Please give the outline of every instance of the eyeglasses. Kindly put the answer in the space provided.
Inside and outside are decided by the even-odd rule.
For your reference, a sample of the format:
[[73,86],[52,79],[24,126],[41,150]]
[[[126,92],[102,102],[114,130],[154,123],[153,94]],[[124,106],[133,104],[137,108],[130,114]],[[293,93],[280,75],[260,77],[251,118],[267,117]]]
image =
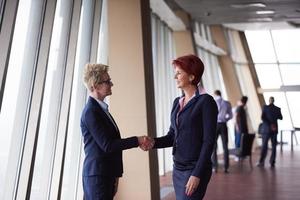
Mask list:
[[108,85],[111,85],[112,83],[111,79],[107,79],[109,80],[102,81],[98,84],[103,84],[104,83]]

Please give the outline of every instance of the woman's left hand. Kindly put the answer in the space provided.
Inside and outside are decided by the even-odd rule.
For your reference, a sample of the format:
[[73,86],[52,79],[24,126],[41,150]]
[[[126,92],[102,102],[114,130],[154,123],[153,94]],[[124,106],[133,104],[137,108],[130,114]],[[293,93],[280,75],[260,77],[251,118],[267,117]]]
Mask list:
[[185,192],[187,196],[191,196],[196,189],[198,188],[200,182],[200,178],[199,178],[195,176],[190,176],[190,177],[186,185],[186,190]]

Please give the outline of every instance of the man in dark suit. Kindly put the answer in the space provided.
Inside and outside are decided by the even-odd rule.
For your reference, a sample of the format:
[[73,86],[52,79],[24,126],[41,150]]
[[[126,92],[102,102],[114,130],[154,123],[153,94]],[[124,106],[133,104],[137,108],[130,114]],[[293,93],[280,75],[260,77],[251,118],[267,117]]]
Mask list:
[[123,172],[122,154],[122,150],[137,147],[147,140],[151,147],[150,139],[146,136],[138,137],[132,137],[121,139],[119,130],[113,118],[108,111],[108,106],[104,101],[105,97],[112,94],[111,89],[113,84],[108,73],[108,66],[100,64],[86,64],[84,71],[84,82],[90,93],[90,96],[85,107],[82,112],[80,125],[84,142],[85,159],[83,166],[83,178],[84,200],[112,200],[117,191],[119,177],[121,177]]
[[268,142],[271,138],[272,148],[272,153],[270,159],[270,163],[271,167],[275,166],[276,153],[277,137],[278,129],[278,125],[277,121],[278,119],[282,120],[283,119],[280,108],[274,105],[274,97],[270,97],[269,100],[269,105],[265,105],[263,108],[262,115],[261,117],[263,122],[262,141],[263,141],[262,146],[260,158],[258,164],[257,162],[257,166],[262,167],[264,166],[264,162],[267,154],[268,146]]

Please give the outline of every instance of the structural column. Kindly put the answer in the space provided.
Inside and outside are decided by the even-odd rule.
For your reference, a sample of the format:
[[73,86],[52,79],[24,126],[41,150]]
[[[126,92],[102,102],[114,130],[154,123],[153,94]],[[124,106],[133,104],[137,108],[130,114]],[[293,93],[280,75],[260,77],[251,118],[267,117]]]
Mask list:
[[184,12],[180,11],[177,11],[176,14],[184,23],[187,28],[186,30],[174,31],[173,34],[175,46],[175,50],[176,56],[177,57],[189,54],[197,54],[195,50],[194,42],[193,38],[193,34],[189,28],[190,26],[190,19],[188,15]]
[[[112,95],[109,100],[110,110],[117,122],[121,133],[122,138],[133,136],[149,135],[151,136],[155,135],[155,118],[154,95],[152,69],[150,10],[148,0],[108,0],[108,34],[109,38],[108,47],[109,48],[108,63],[110,67],[110,74],[114,85],[112,89]],[[149,152],[144,152],[138,148],[123,151],[124,174],[119,183],[119,188],[116,199],[141,199],[145,200],[152,199],[159,199],[159,191],[158,168],[156,151]]]
[[[228,100],[231,102],[237,102],[240,98],[242,96],[242,92],[239,83],[234,66],[233,60],[231,58],[229,54],[222,56],[218,56],[218,58],[220,66],[228,96]],[[217,46],[221,48],[227,52],[230,52],[229,49],[223,28],[220,26],[212,26],[211,29],[212,36],[214,41]]]
[[[234,56],[239,56],[235,59],[240,60],[240,63],[235,63],[230,54],[218,57],[221,70],[223,77],[229,100],[234,103],[238,101],[242,95],[247,95],[249,99],[247,104],[249,117],[248,127],[250,132],[255,132],[257,127],[260,122],[260,117],[261,111],[260,100],[257,92],[255,86],[258,83],[254,81],[254,66],[249,67],[249,61],[248,61],[250,53],[246,59],[245,48],[246,39],[243,37],[241,41],[241,35],[236,31],[232,31],[232,36],[234,41],[233,44],[235,49],[238,53]],[[216,44],[227,52],[231,52],[229,48],[227,38],[226,38],[224,29],[220,26],[212,26],[211,30],[213,38]],[[241,76],[239,81],[235,64],[239,64]],[[239,85],[242,84],[243,88]]]

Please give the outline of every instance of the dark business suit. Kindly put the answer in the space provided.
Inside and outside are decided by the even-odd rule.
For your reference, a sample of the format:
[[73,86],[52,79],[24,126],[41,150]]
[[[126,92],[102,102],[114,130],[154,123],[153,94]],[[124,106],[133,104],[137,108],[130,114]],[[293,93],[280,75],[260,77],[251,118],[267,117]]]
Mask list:
[[95,99],[91,97],[89,97],[88,101],[82,113],[81,120],[81,125],[80,123],[84,144],[85,158],[83,166],[83,187],[85,200],[112,200],[114,193],[114,186],[116,178],[122,176],[123,171],[122,154],[122,150],[123,150],[139,146],[137,137],[132,137],[124,139],[121,139],[119,131],[111,116],[110,118]]
[[274,166],[276,157],[276,149],[277,141],[278,125],[277,121],[278,119],[282,120],[283,118],[281,113],[281,109],[273,104],[269,104],[271,105],[265,105],[263,108],[262,116],[261,116],[263,123],[263,128],[262,137],[263,141],[261,154],[260,158],[259,163],[263,164],[265,160],[267,154],[268,146],[268,142],[271,138],[272,148],[272,153],[270,158],[270,162],[271,166]]
[[[158,148],[173,147],[173,162],[174,160],[173,182],[177,200],[190,199],[195,199],[199,200],[203,198],[209,181],[211,176],[212,167],[211,158],[216,138],[216,129],[218,109],[214,100],[210,95],[206,94],[200,95],[198,90],[195,95],[183,108],[180,112],[179,98],[175,99],[171,113],[171,125],[167,135],[159,138],[155,138],[155,143],[154,148]],[[190,176],[195,176],[200,178],[200,183],[197,189],[191,197],[187,197],[184,192],[187,181]]]

